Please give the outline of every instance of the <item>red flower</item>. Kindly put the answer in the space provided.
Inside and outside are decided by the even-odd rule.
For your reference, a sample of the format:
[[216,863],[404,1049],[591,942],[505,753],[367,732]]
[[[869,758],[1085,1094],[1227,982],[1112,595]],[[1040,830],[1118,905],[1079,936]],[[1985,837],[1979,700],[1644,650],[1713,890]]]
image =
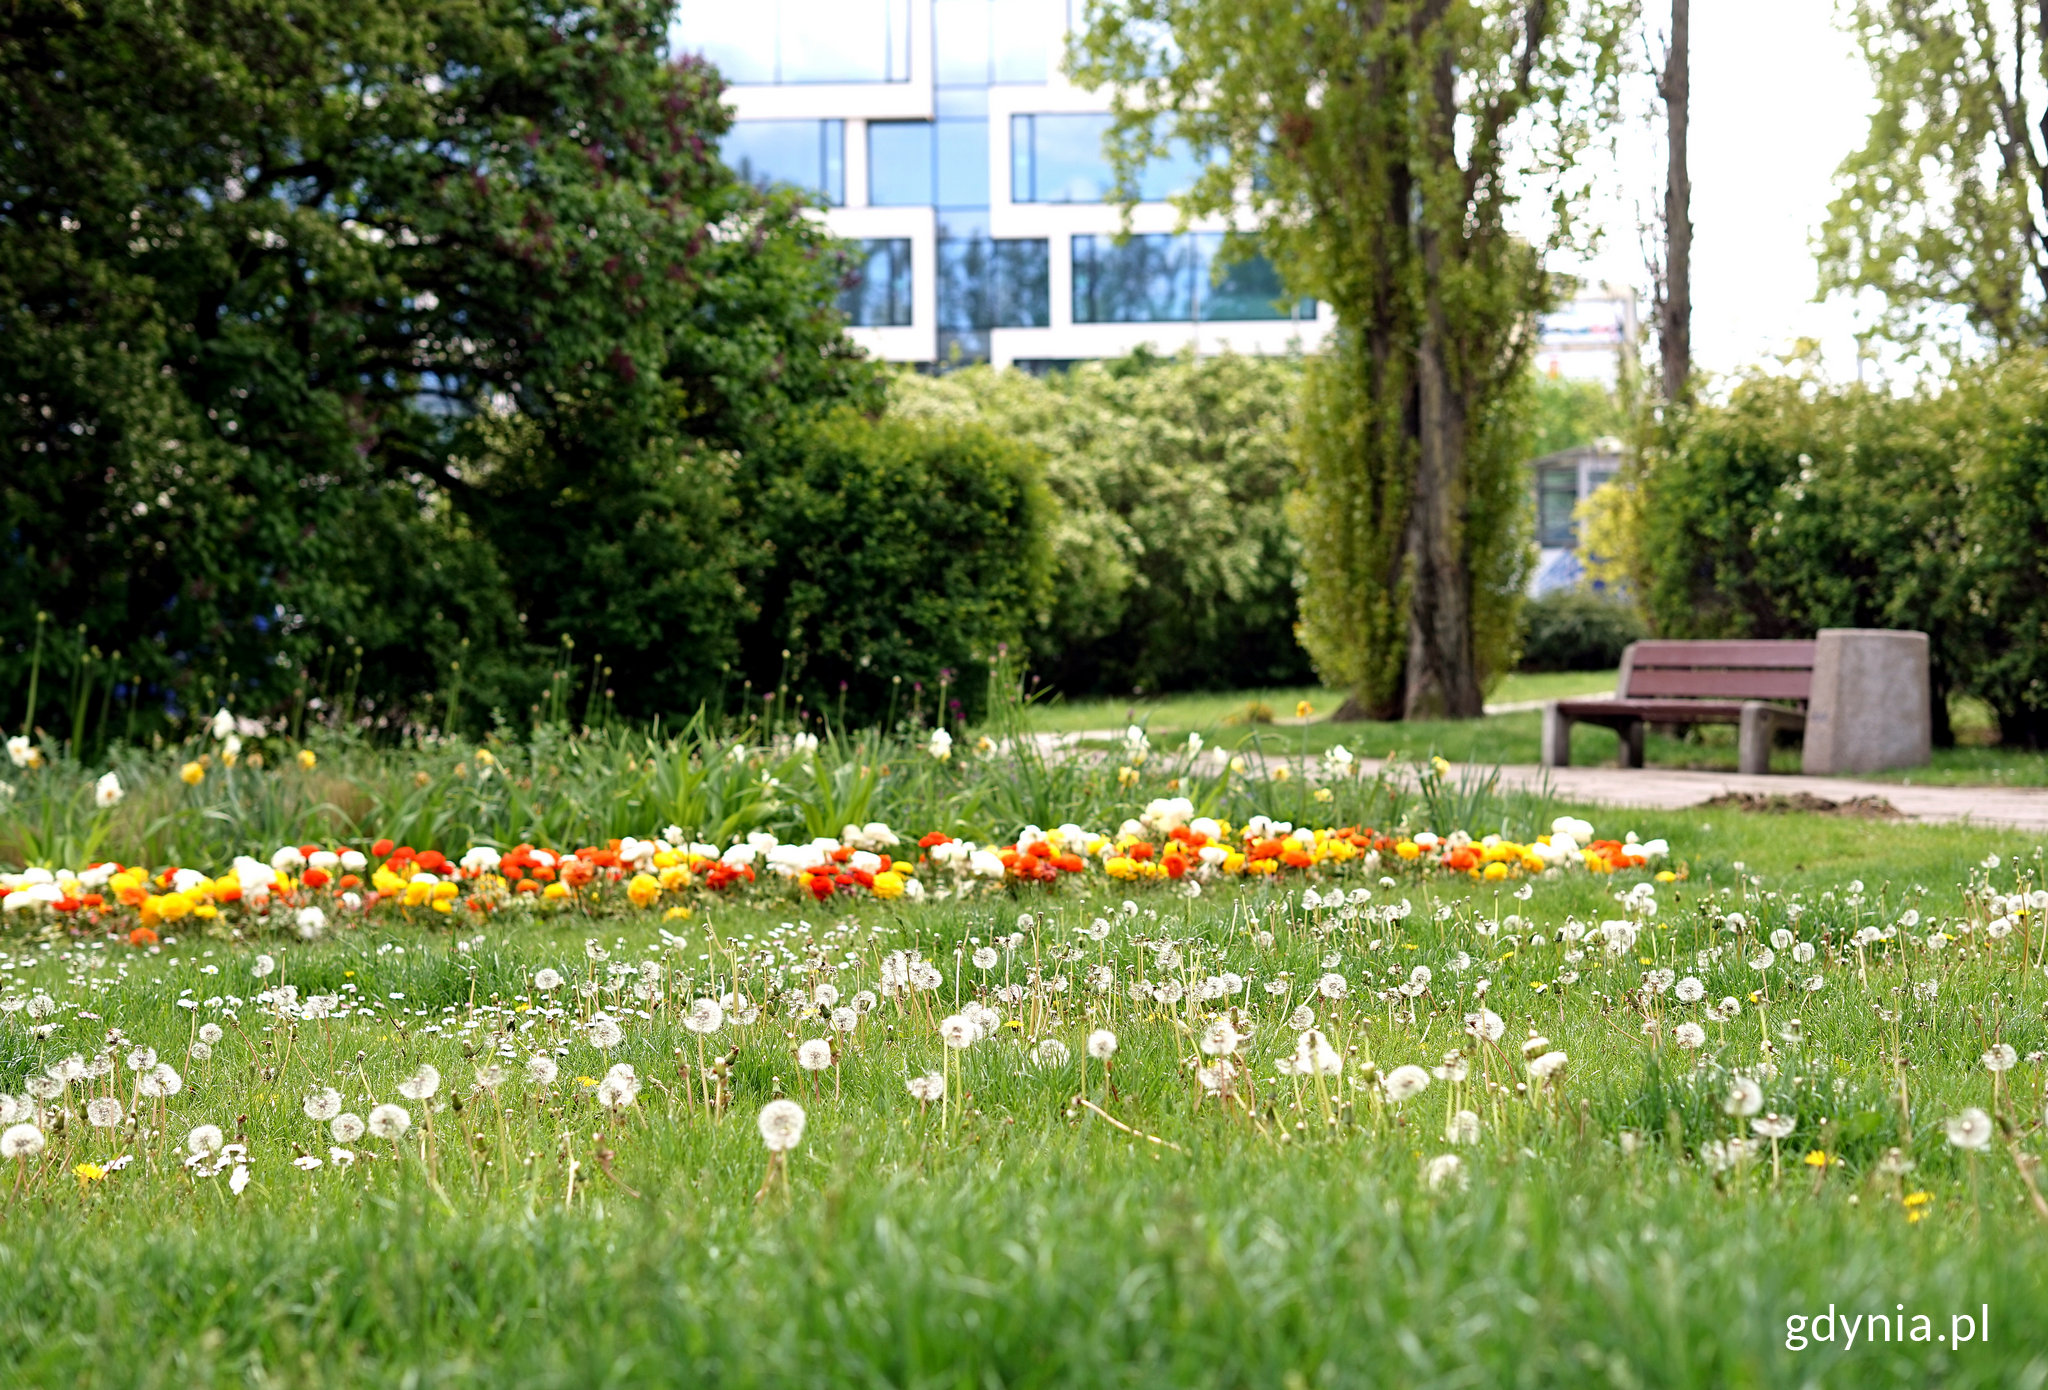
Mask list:
[[158,934],[152,928],[139,926],[129,933],[127,939],[132,946],[140,947],[157,944],[159,940]]
[[302,880],[307,887],[316,889],[324,886],[330,881],[330,875],[324,870],[316,868],[310,868],[305,871]]
[[380,838],[372,845],[371,854],[376,857],[381,858],[390,856],[394,848],[393,842],[385,838]]
[[832,895],[836,888],[831,877],[823,874],[818,874],[806,878],[806,886],[815,899],[822,900]]
[[345,874],[338,880],[338,887],[345,890],[360,886],[361,880],[356,874]]
[[1176,879],[1185,875],[1188,867],[1188,860],[1180,854],[1167,854],[1163,860],[1163,866],[1168,876]]
[[1138,861],[1144,861],[1153,858],[1155,853],[1154,847],[1148,843],[1141,842],[1131,846],[1127,852],[1129,857]]
[[918,841],[919,847],[927,849],[951,842],[952,837],[943,833],[934,831],[927,834]]

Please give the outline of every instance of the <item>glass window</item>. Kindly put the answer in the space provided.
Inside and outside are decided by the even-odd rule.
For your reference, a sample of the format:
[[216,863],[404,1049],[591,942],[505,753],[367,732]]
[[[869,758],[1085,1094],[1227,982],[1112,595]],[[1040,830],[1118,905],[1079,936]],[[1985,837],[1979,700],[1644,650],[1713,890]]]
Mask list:
[[[1012,202],[1072,203],[1101,202],[1114,195],[1114,179],[1103,144],[1112,120],[1108,114],[1023,114],[1012,117]],[[1138,192],[1141,201],[1163,201],[1188,189],[1202,168],[1184,144],[1171,142],[1166,156],[1148,161],[1140,172]]]
[[1073,318],[1076,323],[1186,322],[1196,317],[1199,261],[1190,238],[1167,235],[1133,235],[1121,245],[1107,235],[1080,235],[1073,237]]
[[869,203],[878,206],[930,206],[933,201],[933,125],[928,122],[872,122],[868,125],[869,149]]
[[1578,478],[1575,464],[1539,468],[1537,481],[1538,523],[1538,542],[1540,546],[1552,548],[1570,548],[1576,544],[1576,532],[1572,514],[1578,500]]
[[986,119],[941,119],[936,124],[936,205],[942,208],[986,208],[991,200],[988,154],[988,132]]
[[683,0],[671,33],[671,48],[678,52],[703,52],[731,82],[742,84],[791,84],[833,82],[897,82],[909,80],[910,0],[761,0],[751,5],[735,5],[726,0]]
[[994,239],[983,236],[943,238],[939,241],[938,326],[942,331],[966,333],[997,327],[1043,327],[1049,325],[1049,243],[1043,239]]
[[854,243],[853,267],[843,284],[839,304],[852,326],[867,327],[909,326],[912,322],[912,243],[907,239],[871,239]]
[[1050,13],[1045,0],[991,0],[991,25],[994,65],[991,77],[994,82],[1043,84],[1048,81],[1050,69],[1048,47]]
[[820,196],[831,205],[844,204],[844,122],[837,120],[737,121],[721,143],[720,155],[744,180],[763,186],[787,184]]
[[1207,233],[1179,236],[1162,234],[1133,236],[1120,246],[1111,236],[1084,235],[1073,238],[1073,318],[1078,323],[1225,321],[1266,321],[1315,317],[1313,300],[1301,300],[1290,313],[1277,272],[1263,257],[1240,262],[1217,275],[1215,269],[1222,242],[1221,234]]

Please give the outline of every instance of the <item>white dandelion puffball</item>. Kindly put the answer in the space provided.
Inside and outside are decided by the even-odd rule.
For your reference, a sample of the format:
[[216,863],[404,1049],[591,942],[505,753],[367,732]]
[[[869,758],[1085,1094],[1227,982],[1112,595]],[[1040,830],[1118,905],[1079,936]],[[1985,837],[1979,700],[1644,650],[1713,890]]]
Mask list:
[[1118,1040],[1114,1032],[1107,1029],[1098,1029],[1090,1033],[1087,1042],[1087,1051],[1089,1056],[1099,1061],[1108,1062],[1118,1050]]
[[1033,1052],[1034,1061],[1041,1069],[1056,1070],[1067,1065],[1070,1059],[1070,1050],[1064,1042],[1054,1038],[1046,1038],[1039,1042]]
[[1993,1123],[1984,1110],[1970,1106],[1959,1114],[1944,1121],[1944,1127],[1949,1143],[1955,1147],[1969,1151],[1980,1151],[1988,1148],[1992,1141],[1994,1130]]
[[35,1124],[23,1122],[13,1125],[0,1134],[0,1159],[25,1161],[36,1157],[42,1153],[46,1142],[43,1132]]
[[1505,1034],[1505,1022],[1498,1014],[1489,1009],[1481,1008],[1465,1016],[1465,1027],[1473,1036],[1489,1042],[1498,1042]]
[[831,1043],[821,1039],[810,1039],[801,1044],[797,1050],[797,1061],[800,1068],[806,1071],[821,1071],[830,1067],[833,1061]]
[[534,975],[534,987],[541,992],[551,992],[560,988],[564,982],[564,977],[557,971],[552,968],[542,968]]
[[685,1027],[694,1034],[707,1035],[719,1030],[724,1020],[724,1008],[716,999],[700,998],[691,1007],[684,1019]]
[[1208,1026],[1201,1037],[1200,1046],[1203,1053],[1210,1056],[1227,1056],[1236,1052],[1242,1041],[1241,1036],[1228,1018],[1219,1018]]
[[1769,1112],[1751,1119],[1751,1130],[1763,1138],[1782,1139],[1790,1136],[1797,1124],[1796,1116],[1781,1115],[1775,1112]]
[[1427,1088],[1430,1079],[1428,1074],[1422,1067],[1411,1064],[1395,1067],[1384,1079],[1384,1086],[1387,1098],[1391,1103],[1401,1104],[1420,1094]]
[[921,1102],[930,1103],[942,1099],[946,1091],[946,1082],[943,1073],[933,1072],[922,1076],[909,1078],[906,1082],[906,1088],[911,1096]]
[[802,1139],[807,1117],[802,1107],[794,1101],[785,1098],[771,1101],[764,1106],[758,1117],[757,1124],[764,1144],[771,1153],[783,1153],[794,1149]]
[[158,1056],[154,1049],[144,1047],[132,1050],[128,1055],[126,1061],[130,1070],[139,1073],[147,1070],[157,1064]]
[[833,1031],[845,1034],[852,1034],[858,1027],[860,1015],[853,1007],[841,1006],[832,1011],[829,1020],[829,1025]]
[[1562,1073],[1568,1064],[1568,1055],[1562,1051],[1552,1051],[1543,1054],[1529,1061],[1527,1068],[1531,1077],[1539,1081],[1550,1080]]
[[1703,983],[1697,977],[1687,976],[1677,982],[1674,993],[1679,1000],[1686,1003],[1696,1003],[1704,998],[1706,991]]
[[406,1099],[418,1102],[431,1099],[438,1091],[442,1079],[438,1069],[430,1064],[422,1063],[414,1075],[398,1085],[397,1089]]
[[1706,1035],[1705,1029],[1697,1023],[1688,1021],[1679,1025],[1674,1031],[1674,1040],[1680,1047],[1690,1050],[1695,1050],[1705,1045]]
[[963,1050],[971,1046],[978,1038],[980,1029],[962,1013],[948,1016],[939,1026],[940,1037],[947,1047],[957,1050]]
[[589,1042],[595,1047],[601,1050],[607,1050],[618,1045],[624,1039],[623,1031],[617,1023],[608,1017],[600,1015],[591,1021],[587,1034]]
[[383,1103],[372,1109],[367,1120],[368,1132],[377,1138],[395,1141],[403,1136],[411,1127],[411,1115],[405,1108],[393,1103]]
[[220,1127],[210,1124],[202,1124],[189,1131],[186,1143],[188,1151],[195,1157],[203,1157],[219,1153],[225,1145],[225,1136]]
[[1456,1154],[1446,1153],[1430,1160],[1425,1173],[1426,1185],[1432,1190],[1440,1190],[1448,1185],[1463,1186],[1465,1181],[1463,1160]]
[[89,1102],[86,1108],[86,1117],[90,1125],[99,1128],[111,1128],[120,1124],[123,1117],[123,1109],[120,1101],[112,1097],[100,1097]]
[[313,1091],[304,1099],[303,1110],[308,1119],[321,1123],[331,1121],[341,1113],[343,1099],[339,1091],[330,1087]]
[[1478,1142],[1480,1135],[1480,1120],[1477,1114],[1470,1110],[1459,1110],[1447,1121],[1445,1135],[1447,1141],[1455,1144],[1472,1145]]
[[998,952],[991,947],[983,946],[974,951],[972,955],[972,962],[976,968],[985,971],[991,969],[997,965],[999,960]]
[[139,1094],[154,1098],[174,1097],[182,1088],[182,1079],[179,1073],[166,1063],[160,1062],[138,1077],[136,1087]]
[[224,1039],[224,1032],[219,1025],[211,1022],[201,1025],[198,1031],[198,1040],[212,1046],[217,1045]]
[[551,1086],[556,1080],[559,1073],[558,1064],[550,1057],[538,1053],[527,1058],[526,1069],[527,1079],[533,1084],[540,1086]]
[[359,1115],[350,1112],[337,1115],[330,1123],[330,1131],[335,1142],[342,1145],[352,1144],[361,1138],[366,1131],[365,1121]]
[[614,1065],[600,1083],[597,1089],[595,1098],[598,1104],[608,1109],[622,1109],[634,1105],[642,1085],[630,1064],[620,1063]]
[[1756,1116],[1762,1108],[1763,1102],[1762,1090],[1754,1080],[1746,1077],[1736,1077],[1723,1104],[1724,1114],[1738,1118]]
[[2018,1058],[2016,1050],[2010,1044],[1998,1043],[1982,1054],[1981,1061],[1990,1072],[1999,1073],[2009,1070],[2016,1065]]

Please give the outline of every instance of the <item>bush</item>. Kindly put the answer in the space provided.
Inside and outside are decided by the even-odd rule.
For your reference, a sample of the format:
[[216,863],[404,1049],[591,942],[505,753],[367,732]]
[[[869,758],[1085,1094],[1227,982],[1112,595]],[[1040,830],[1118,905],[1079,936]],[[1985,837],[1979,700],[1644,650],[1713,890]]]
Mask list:
[[871,420],[848,408],[791,431],[780,447],[787,462],[760,483],[753,502],[763,565],[750,587],[760,612],[746,632],[745,666],[762,695],[786,686],[789,698],[856,723],[911,712],[921,695],[927,713],[935,709],[941,682],[960,703],[953,717],[974,717],[986,692],[988,662],[1005,644],[1018,645],[1049,598],[1051,501],[1032,450],[979,424]]
[[1524,603],[1521,614],[1521,670],[1535,672],[1602,670],[1616,668],[1627,645],[1648,635],[1642,617],[1633,606],[1594,594],[1570,591],[1547,594]]

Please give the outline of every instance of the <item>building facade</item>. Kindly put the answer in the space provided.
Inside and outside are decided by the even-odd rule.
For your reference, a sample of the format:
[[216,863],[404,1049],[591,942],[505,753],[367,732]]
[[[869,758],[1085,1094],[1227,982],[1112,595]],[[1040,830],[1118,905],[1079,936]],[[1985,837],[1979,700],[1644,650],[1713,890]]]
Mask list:
[[1102,142],[1109,123],[1108,96],[1072,86],[1058,70],[1071,24],[1078,21],[1082,0],[682,0],[671,41],[676,52],[702,52],[725,73],[737,121],[721,152],[746,178],[803,187],[820,200],[829,229],[857,245],[861,265],[842,296],[853,338],[884,359],[940,365],[981,361],[1041,369],[1138,349],[1266,354],[1317,348],[1332,322],[1327,306],[1285,297],[1272,266],[1255,260],[1216,270],[1224,226],[1199,220],[1182,232],[1169,198],[1190,183],[1196,167],[1184,150],[1148,164],[1126,239],[1120,208],[1105,201],[1114,183]]

